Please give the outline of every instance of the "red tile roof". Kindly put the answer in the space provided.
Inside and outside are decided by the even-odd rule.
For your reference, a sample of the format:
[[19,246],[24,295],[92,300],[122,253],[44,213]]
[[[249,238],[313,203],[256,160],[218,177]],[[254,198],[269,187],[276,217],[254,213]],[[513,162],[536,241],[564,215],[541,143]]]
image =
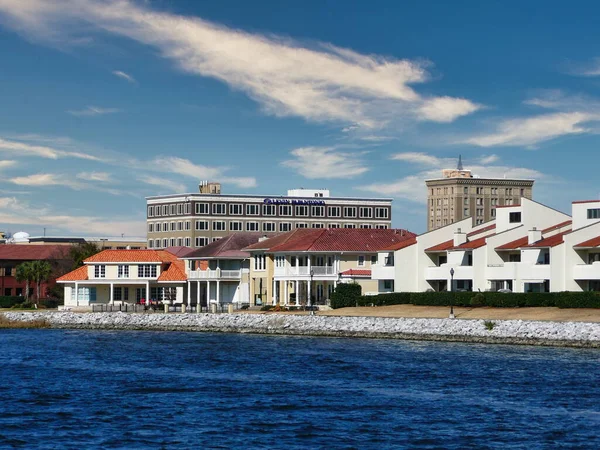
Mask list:
[[572,224],[572,220],[568,220],[563,222],[552,226],[542,230],[542,233],[546,233],[552,231],[565,227]]
[[88,280],[88,266],[82,266],[70,272],[56,279],[56,281],[79,281]]
[[559,245],[563,243],[563,236],[567,232],[563,232],[549,237],[548,238],[544,238],[532,244],[523,246],[526,248],[540,248],[553,247]]
[[417,237],[413,237],[397,243],[383,249],[381,250],[384,251],[393,251],[400,250],[407,247],[411,246],[417,243]]
[[[88,258],[83,262],[87,263],[126,262],[161,262],[162,260],[159,256],[159,251],[147,249],[145,250],[104,250]],[[170,252],[169,255],[173,255]]]
[[192,251],[184,256],[183,259],[188,259],[192,258],[196,259],[209,258],[227,258],[244,259],[250,256],[249,252],[242,250],[247,247],[258,243],[259,239],[265,235],[259,232],[242,232],[231,234],[208,245]]
[[157,281],[163,282],[172,281],[186,281],[187,277],[185,273],[185,266],[183,261],[178,260],[168,263],[166,269],[161,270],[161,273]]
[[572,204],[592,203],[600,202],[600,200],[598,199],[596,200],[587,200],[577,201],[573,201]]
[[454,240],[452,239],[450,240],[436,245],[429,248],[425,249],[425,252],[440,252],[445,251],[451,249],[454,245]]
[[596,237],[588,240],[575,245],[574,248],[594,248],[600,246],[600,236]]
[[452,248],[451,250],[475,249],[482,247],[486,245],[486,238],[488,237],[482,237],[484,238],[480,238],[470,241],[468,241],[458,246]]
[[399,229],[352,229],[339,228],[335,229],[299,229],[258,243],[248,247],[247,250],[262,249],[272,252],[310,251],[315,252],[375,252],[400,242],[416,237],[414,233]]
[[498,208],[504,208],[515,207],[519,207],[522,205],[518,204],[514,204],[516,205],[499,205],[495,207]]
[[353,277],[370,277],[371,275],[371,270],[367,269],[349,269],[341,273],[342,276]]
[[496,228],[496,224],[493,224],[477,230],[475,230],[467,234],[467,237],[469,237],[485,232],[492,230]]
[[496,247],[496,250],[515,250],[527,245],[528,243],[528,237],[526,236],[507,243],[500,246]]
[[15,244],[0,244],[0,260],[28,261],[39,260],[68,259],[71,246],[67,245]]

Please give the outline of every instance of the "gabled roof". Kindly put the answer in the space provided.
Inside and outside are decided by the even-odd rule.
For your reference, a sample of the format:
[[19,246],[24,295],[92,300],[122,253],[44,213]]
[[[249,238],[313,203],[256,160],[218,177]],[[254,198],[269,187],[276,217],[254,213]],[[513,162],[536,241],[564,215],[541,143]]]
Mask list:
[[161,273],[157,280],[161,282],[174,281],[186,281],[187,277],[185,273],[185,266],[183,261],[179,260],[176,260],[169,263],[166,269],[161,270]]
[[158,263],[162,261],[157,250],[145,249],[147,250],[104,250],[86,259],[83,263],[122,262],[156,262]]
[[413,237],[394,244],[390,246],[383,249],[381,250],[384,251],[393,251],[400,250],[407,247],[414,245],[418,242],[416,237]]
[[416,237],[416,234],[400,229],[360,229],[336,228],[332,229],[299,229],[258,243],[247,248],[248,250],[262,249],[271,253],[282,252],[375,252],[400,242]]
[[0,260],[26,261],[41,260],[68,259],[69,257],[70,245],[65,245],[15,244],[0,244]]
[[523,248],[540,248],[553,247],[559,245],[563,243],[563,236],[568,232],[563,232],[540,240],[531,244],[523,246]]
[[174,255],[180,258],[181,258],[194,251],[194,249],[188,247],[182,246],[170,246],[172,247],[167,247],[165,250]]
[[250,253],[242,249],[257,243],[264,234],[259,232],[240,232],[231,234],[208,245],[198,249],[194,250],[182,257],[182,259],[234,259],[244,259],[249,257]]
[[486,238],[488,237],[482,237],[484,238],[480,238],[470,241],[468,241],[458,246],[454,247],[453,247],[449,250],[457,250],[476,249],[482,247],[486,245]]
[[56,279],[56,281],[83,281],[88,279],[88,269],[86,266],[82,266],[70,272]]
[[371,277],[371,270],[367,269],[349,269],[341,273],[341,275],[345,277]]
[[490,231],[496,228],[496,224],[494,223],[483,228],[472,231],[471,232],[467,234],[467,237],[475,236],[475,235],[489,231]]
[[574,245],[574,248],[595,248],[599,246],[600,246],[600,236],[598,236],[591,239],[585,241],[578,244]]
[[515,250],[527,245],[528,243],[528,237],[526,236],[513,241],[504,244],[495,248],[495,250]]
[[431,247],[424,250],[426,252],[441,252],[446,251],[450,249],[454,246],[454,240],[452,239],[450,240],[449,240]]
[[542,230],[542,233],[546,233],[557,230],[561,228],[565,227],[572,224],[572,220],[568,220],[563,222],[552,226]]

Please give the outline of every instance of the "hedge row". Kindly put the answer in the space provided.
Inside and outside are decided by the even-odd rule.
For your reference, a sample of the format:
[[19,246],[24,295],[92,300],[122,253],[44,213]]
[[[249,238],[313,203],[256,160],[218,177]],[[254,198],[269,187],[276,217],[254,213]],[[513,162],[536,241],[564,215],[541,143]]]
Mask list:
[[529,293],[466,292],[420,292],[416,293],[404,292],[381,294],[374,296],[359,296],[354,292],[351,296],[333,293],[331,300],[331,307],[336,308],[355,306],[379,306],[405,304],[436,306],[479,306],[502,307],[548,307],[571,308],[600,308],[600,292],[588,292]]
[[17,304],[25,302],[25,298],[21,296],[0,296],[0,308],[10,308],[14,305]]

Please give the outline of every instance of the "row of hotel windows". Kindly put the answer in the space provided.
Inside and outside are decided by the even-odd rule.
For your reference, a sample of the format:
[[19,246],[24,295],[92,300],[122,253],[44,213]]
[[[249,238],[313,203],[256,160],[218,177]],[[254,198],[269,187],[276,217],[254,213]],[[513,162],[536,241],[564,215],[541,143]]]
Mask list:
[[[213,231],[243,231],[286,232],[292,230],[292,223],[288,222],[280,222],[278,228],[276,222],[262,222],[262,231],[259,222],[244,222],[238,221],[233,221],[229,222],[229,230],[225,221],[212,221],[212,228]],[[183,222],[176,222],[152,223],[148,224],[148,232],[162,232],[190,230],[190,220]],[[378,224],[374,225],[370,224],[343,224],[344,228],[388,229],[388,225],[384,224]],[[211,225],[209,221],[196,220],[195,223],[195,230],[200,231],[210,231]],[[325,223],[312,223],[311,228],[325,228]],[[296,228],[309,228],[309,224],[300,222],[296,224]],[[329,228],[341,228],[342,226],[337,223],[331,223],[326,225]]]
[[[502,195],[503,189],[506,196],[513,196],[513,188],[495,188],[473,187],[471,192],[480,195],[486,194],[497,195]],[[454,194],[454,187],[445,187],[443,188],[431,188],[431,195],[434,195],[435,191],[438,195],[443,195]],[[469,187],[464,186],[463,189],[463,194],[469,194]],[[522,197],[525,193],[525,189],[521,188],[519,192]],[[514,188],[515,193],[517,192],[517,188]]]
[[[451,203],[451,199],[447,198],[439,198],[435,200],[435,204],[438,206],[447,205]],[[500,199],[496,198],[491,198],[490,201],[491,206],[502,206]],[[503,205],[509,206],[515,204],[515,199],[511,198],[506,198]],[[475,200],[475,204],[478,206],[484,206],[484,199],[478,196]],[[468,207],[470,199],[468,198],[463,198],[463,204]],[[434,201],[434,199],[430,199],[430,206],[434,206]]]
[[[137,266],[138,268],[138,278],[156,278],[157,274],[157,265],[151,264],[141,264]],[[94,278],[106,278],[106,265],[94,265]],[[129,278],[129,265],[118,265],[118,278]]]
[[[262,216],[286,216],[291,217],[295,210],[295,216],[306,217],[325,217],[325,208],[327,208],[327,217],[342,217],[342,211],[345,218],[364,218],[389,219],[389,208],[385,207],[370,207],[338,206],[304,205],[240,204],[212,203],[212,215],[226,215],[229,208],[229,215],[244,215],[244,205],[246,215],[259,215],[262,207]],[[189,215],[190,211],[190,203],[173,205],[151,206],[148,207],[148,217],[156,217],[174,215]],[[211,204],[207,203],[195,203],[195,215],[207,215],[211,214]]]

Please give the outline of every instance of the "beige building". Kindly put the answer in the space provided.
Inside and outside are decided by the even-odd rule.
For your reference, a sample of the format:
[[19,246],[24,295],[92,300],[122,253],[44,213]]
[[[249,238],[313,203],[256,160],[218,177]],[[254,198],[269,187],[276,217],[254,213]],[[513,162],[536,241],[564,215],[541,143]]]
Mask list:
[[427,227],[429,231],[460,221],[468,217],[472,217],[474,227],[496,218],[496,208],[500,206],[508,206],[519,205],[522,196],[531,200],[534,180],[516,179],[506,179],[480,178],[472,175],[471,171],[463,168],[460,155],[457,169],[443,169],[441,178],[426,180],[426,184],[428,192],[427,205]]
[[199,193],[166,195],[147,198],[147,247],[157,249],[176,246],[202,247],[232,233],[239,232],[257,232],[268,234],[286,232],[299,228],[313,228],[317,229],[334,228],[390,229],[391,225],[392,199],[362,198],[341,198],[331,197],[327,189],[299,189],[289,190],[286,196],[244,195],[230,195],[222,194],[220,184],[203,182],[199,187]]

